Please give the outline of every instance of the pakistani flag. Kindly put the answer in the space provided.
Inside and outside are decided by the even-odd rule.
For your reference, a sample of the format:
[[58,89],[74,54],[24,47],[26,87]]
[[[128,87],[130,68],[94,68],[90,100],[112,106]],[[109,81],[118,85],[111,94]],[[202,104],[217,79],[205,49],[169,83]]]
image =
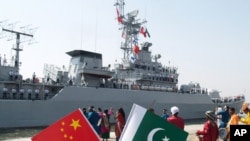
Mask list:
[[138,105],[134,104],[130,113],[126,124],[123,132],[121,136],[120,141],[186,141],[186,139],[188,135],[188,133],[166,121],[164,119],[153,113]]

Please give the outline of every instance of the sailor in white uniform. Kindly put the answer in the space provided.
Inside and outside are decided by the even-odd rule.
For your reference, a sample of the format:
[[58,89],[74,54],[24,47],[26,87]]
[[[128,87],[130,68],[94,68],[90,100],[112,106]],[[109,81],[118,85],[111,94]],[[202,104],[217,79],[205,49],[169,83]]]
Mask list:
[[9,72],[9,77],[12,82],[13,79],[13,71],[11,69]]
[[16,99],[16,89],[14,88],[12,88],[11,92],[12,90],[12,98],[15,99]]
[[45,99],[48,99],[49,90],[46,88],[44,91],[45,95]]
[[8,89],[9,88],[4,87],[2,91],[3,91],[3,99],[7,99]]
[[28,94],[28,99],[31,99],[32,89],[30,88],[27,90]]
[[15,71],[14,74],[14,79],[17,80],[19,76],[19,75],[18,71]]
[[20,94],[20,99],[23,99],[24,97],[24,89],[22,88],[19,90]]
[[39,89],[35,89],[35,95],[36,99],[39,99]]

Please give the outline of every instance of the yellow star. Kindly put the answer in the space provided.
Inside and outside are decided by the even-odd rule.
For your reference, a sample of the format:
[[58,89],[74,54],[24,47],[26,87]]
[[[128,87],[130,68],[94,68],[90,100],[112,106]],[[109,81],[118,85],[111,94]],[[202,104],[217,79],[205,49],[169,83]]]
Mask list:
[[73,136],[70,136],[69,139],[72,140],[73,140]]
[[72,119],[72,123],[69,125],[72,126],[74,129],[75,130],[79,127],[81,127],[80,123],[79,125],[79,120],[76,120]]

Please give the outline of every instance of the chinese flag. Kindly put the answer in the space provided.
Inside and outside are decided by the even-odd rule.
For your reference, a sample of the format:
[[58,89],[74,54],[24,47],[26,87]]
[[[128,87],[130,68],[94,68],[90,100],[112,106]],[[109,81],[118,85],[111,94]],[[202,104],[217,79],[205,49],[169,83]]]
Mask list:
[[145,37],[147,37],[146,29],[143,27],[140,28],[140,33]]
[[54,123],[36,135],[32,137],[32,141],[100,141],[99,137],[90,124],[87,119],[83,114],[81,110],[82,109],[78,109],[73,112]]
[[116,7],[117,17],[118,23],[122,23],[123,21],[122,16],[120,14],[118,9]]

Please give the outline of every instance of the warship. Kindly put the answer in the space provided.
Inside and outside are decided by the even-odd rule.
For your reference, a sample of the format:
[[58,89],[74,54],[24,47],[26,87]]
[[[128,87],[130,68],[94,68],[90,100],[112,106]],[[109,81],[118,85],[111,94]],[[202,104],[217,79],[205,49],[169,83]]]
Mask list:
[[20,52],[19,41],[20,36],[31,36],[31,35],[2,28],[3,31],[16,34],[17,39],[15,51],[16,51],[15,62],[11,65],[5,64],[4,60],[0,67],[0,128],[36,127],[41,126],[47,126],[69,113],[78,108],[88,107],[93,105],[97,107],[117,109],[121,107],[125,110],[127,116],[134,102],[147,108],[154,108],[157,114],[161,114],[162,109],[178,106],[180,110],[180,116],[186,119],[197,119],[204,118],[204,111],[213,110],[219,105],[226,105],[234,107],[239,110],[245,99],[243,94],[227,97],[221,97],[219,91],[203,87],[198,83],[192,83],[179,85],[178,82],[179,75],[178,68],[173,66],[160,64],[161,54],[152,55],[151,49],[153,44],[149,42],[145,42],[139,43],[139,38],[148,38],[150,35],[146,26],[146,21],[137,18],[139,11],[137,10],[124,14],[124,0],[118,0],[114,5],[116,9],[116,18],[122,32],[122,42],[120,47],[124,53],[120,63],[116,61],[112,70],[111,65],[103,66],[102,61],[102,54],[85,50],[73,50],[65,53],[71,57],[68,69],[58,67],[49,63],[44,65],[44,75],[46,75],[43,79],[39,79],[34,75],[32,79],[23,80],[21,74],[19,74],[19,50]]

